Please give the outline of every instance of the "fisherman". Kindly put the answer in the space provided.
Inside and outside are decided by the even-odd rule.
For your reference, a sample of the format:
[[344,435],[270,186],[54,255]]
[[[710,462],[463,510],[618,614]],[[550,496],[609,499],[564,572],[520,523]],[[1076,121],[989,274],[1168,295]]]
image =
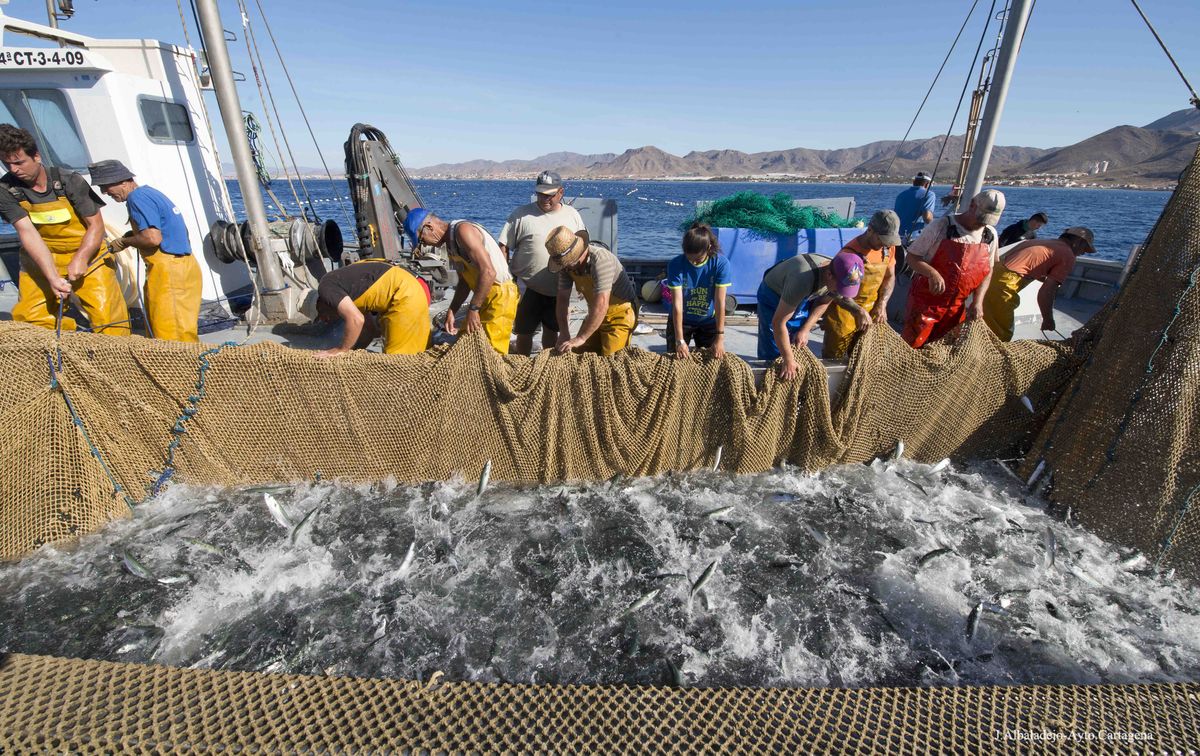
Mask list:
[[1045,212],[1038,211],[1027,219],[1019,221],[1005,228],[1000,234],[998,244],[1001,249],[1019,242],[1036,238],[1036,231],[1048,223],[1048,217]]
[[[896,247],[901,243],[899,216],[893,210],[878,210],[873,214],[864,233],[850,241],[841,251],[856,255],[863,263],[863,276],[860,288],[854,299],[869,315],[874,324],[882,324],[887,322],[887,305],[895,283]],[[839,305],[834,305],[826,311],[823,327],[824,336],[822,356],[827,359],[842,359],[848,353],[852,337],[859,328],[854,313]]]
[[344,323],[343,337],[340,346],[317,352],[316,357],[328,357],[346,353],[374,338],[374,325],[376,318],[384,340],[383,349],[384,354],[418,354],[428,347],[431,328],[429,315],[430,291],[424,281],[401,268],[381,259],[366,259],[342,267],[325,274],[320,281],[316,295],[306,300],[302,310],[310,319],[331,322],[340,317]]
[[552,171],[544,171],[538,175],[535,186],[536,200],[512,211],[498,235],[500,250],[508,257],[513,275],[523,283],[525,288],[518,303],[513,329],[516,338],[514,353],[525,355],[532,354],[533,334],[541,327],[543,349],[551,349],[557,344],[558,328],[556,314],[557,275],[547,269],[548,254],[544,245],[549,232],[559,226],[565,226],[573,231],[582,231],[586,227],[576,208],[563,204],[564,187],[561,175]]
[[[556,317],[560,328],[556,347],[557,353],[566,353],[574,349],[609,356],[627,347],[637,320],[636,312],[637,304],[636,290],[616,256],[602,245],[591,245],[587,231],[572,231],[568,226],[558,226],[546,237],[545,244],[549,257],[548,268],[558,275],[556,302]],[[569,313],[570,299],[573,285],[588,303],[588,312],[575,337],[570,336]]]
[[153,338],[198,343],[198,323],[202,290],[201,270],[191,250],[189,234],[178,207],[160,191],[148,185],[139,185],[130,170],[118,160],[105,160],[90,165],[88,169],[92,181],[104,195],[127,205],[132,231],[108,243],[109,251],[115,254],[128,247],[136,248],[145,263],[146,275],[143,296],[149,335]]
[[720,254],[720,247],[716,236],[707,224],[697,223],[686,231],[682,240],[683,253],[670,261],[667,266],[666,284],[671,293],[671,309],[667,325],[667,352],[673,352],[679,360],[689,357],[688,341],[694,339],[697,348],[712,348],[713,357],[719,359],[724,355],[725,295],[732,282],[728,259]]
[[932,179],[922,171],[913,178],[912,185],[897,196],[893,207],[900,220],[900,231],[902,248],[899,252],[899,261],[903,269],[905,250],[915,238],[919,236],[925,226],[933,221],[937,196],[930,188]]
[[444,329],[451,337],[457,333],[456,311],[471,296],[464,327],[467,333],[482,332],[500,355],[509,353],[511,336],[519,295],[504,255],[494,238],[477,223],[465,220],[446,221],[424,208],[413,208],[406,216],[404,226],[415,248],[422,246],[446,247],[450,262],[454,264],[459,275],[457,284],[445,317]]
[[[1004,195],[996,190],[984,190],[973,197],[966,211],[952,216],[944,216],[927,226],[908,251],[908,263],[914,274],[908,298],[902,336],[913,348],[919,348],[929,341],[940,338],[967,319],[973,320],[983,318],[983,304],[998,248],[994,225],[999,219],[1005,205]],[[969,312],[965,307],[966,298],[974,294]]]
[[[9,124],[0,124],[0,157],[8,171],[0,180],[0,217],[14,226],[21,244],[18,301],[12,311],[13,320],[55,329],[62,299],[75,295],[94,332],[114,335],[130,334],[129,317],[116,274],[116,264],[104,241],[104,223],[99,209],[105,204],[81,176],[73,172],[45,166],[35,141],[28,131]],[[66,330],[76,330],[75,319],[64,315],[60,326]]]
[[1053,307],[1058,289],[1073,271],[1078,255],[1094,253],[1094,234],[1089,228],[1080,226],[1066,229],[1057,240],[1033,240],[1021,242],[1006,253],[994,268],[984,301],[984,314],[987,324],[1002,341],[1011,341],[1014,330],[1015,312],[1020,302],[1019,292],[1032,281],[1037,280],[1042,282],[1037,298],[1042,317],[1041,331],[1054,331],[1056,326],[1053,314]]
[[767,270],[757,291],[758,339],[758,359],[772,361],[783,356],[780,377],[783,381],[795,378],[799,366],[793,350],[807,346],[810,332],[833,302],[851,312],[858,329],[864,330],[871,325],[871,315],[853,299],[858,294],[864,275],[863,258],[852,252],[843,249],[831,261],[807,253],[783,260]]

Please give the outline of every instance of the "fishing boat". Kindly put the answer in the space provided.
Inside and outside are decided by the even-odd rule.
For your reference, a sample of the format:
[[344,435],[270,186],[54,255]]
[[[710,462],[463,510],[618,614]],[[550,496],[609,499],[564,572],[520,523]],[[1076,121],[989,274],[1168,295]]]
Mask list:
[[[193,587],[173,564],[214,560],[175,622],[211,630],[231,607],[247,612],[344,571],[377,579],[288,609],[286,631],[314,635],[312,647],[364,633],[354,622],[369,618],[372,636],[359,650],[375,677],[328,666],[301,674],[261,642],[255,672],[205,669],[239,653],[228,631],[191,669],[135,656],[163,638],[162,628],[121,624],[105,661],[72,658],[68,637],[60,654],[0,654],[0,749],[11,750],[617,750],[992,750],[1050,738],[1194,748],[1200,712],[1197,684],[1176,668],[1168,685],[954,685],[963,669],[992,662],[974,646],[1022,595],[1040,622],[1076,636],[1065,591],[1114,589],[1088,611],[1104,616],[1178,608],[1183,592],[1148,563],[1193,567],[1188,498],[1195,450],[1177,452],[1178,479],[1163,487],[1160,454],[1138,450],[1146,422],[1129,422],[1158,375],[1177,376],[1190,341],[1166,338],[1181,312],[1197,316],[1192,288],[1182,286],[1174,316],[1152,312],[1164,339],[1135,372],[1084,334],[1063,344],[1025,342],[1002,348],[971,328],[960,343],[913,352],[891,332],[866,335],[849,363],[824,362],[790,385],[773,380],[759,363],[757,387],[739,362],[674,364],[633,349],[615,358],[503,359],[469,341],[408,360],[361,354],[326,362],[287,346],[318,346],[334,337],[305,323],[300,308],[326,269],[374,253],[447,287],[443,264],[406,250],[397,222],[421,198],[377,129],[355,127],[347,161],[358,226],[351,235],[311,215],[269,223],[215,0],[196,0],[204,50],[149,40],[96,39],[0,14],[0,91],[8,119],[36,133],[47,161],[75,170],[114,157],[177,201],[202,252],[206,330],[202,347],[1,325],[10,338],[0,352],[19,400],[0,406],[9,428],[0,488],[21,503],[0,509],[0,547],[74,543],[84,561],[129,511],[146,520],[125,532],[178,562],[145,563],[125,543],[87,576],[68,557],[45,584],[85,585],[62,604],[45,594],[63,621],[108,622],[132,610],[91,606],[100,583],[132,579],[143,604]],[[582,664],[628,655],[686,623],[696,643],[725,632],[719,614],[741,612],[731,667],[750,664],[743,647],[769,635],[773,611],[791,611],[762,584],[770,580],[867,613],[879,639],[946,626],[962,658],[919,660],[941,684],[930,687],[771,687],[683,688],[709,658],[680,669],[671,656],[651,657],[667,678],[636,666],[634,684],[554,686],[538,676],[558,635],[583,639]],[[1021,448],[1019,465],[1004,468],[1022,497],[1046,490],[1085,501],[1123,483],[1141,484],[1156,507],[1135,524],[1094,502],[1081,518],[1108,538],[1130,537],[1146,557],[1081,535],[1048,512],[999,507],[979,470],[936,460],[1009,445]],[[452,681],[439,668],[389,680],[379,653],[420,615],[440,617],[433,650],[492,661],[507,649],[537,667],[525,677],[474,682],[466,665]],[[1122,264],[1082,265],[1057,302],[1067,332],[1129,284],[1149,285],[1138,253]],[[925,606],[920,584],[945,599],[962,552],[974,546],[978,562],[1053,582]],[[238,222],[222,174],[202,93],[215,89],[248,218]],[[997,68],[997,92],[1005,86],[1032,3],[1014,0]],[[965,196],[980,188],[1003,94],[984,116]],[[455,586],[473,586],[493,610],[491,640],[480,641],[471,605],[456,615]],[[616,204],[599,197],[580,204],[596,237],[616,245]],[[521,541],[466,566],[455,550],[482,530]],[[836,663],[842,645],[888,646],[830,621],[819,644]],[[730,352],[752,356],[756,327],[746,315],[732,317]],[[901,540],[972,527],[959,543],[919,549]],[[544,568],[558,559],[579,567],[571,591],[562,594]],[[1168,209],[1176,220],[1196,203],[1199,166]],[[651,512],[649,534],[632,543],[611,516],[632,520]],[[871,544],[890,551],[867,568],[839,541]],[[720,591],[735,560],[755,565],[755,575],[727,594]],[[486,580],[502,570],[521,576],[523,589],[497,595]],[[633,580],[659,586],[615,604],[608,590]],[[170,500],[177,481],[200,491],[182,516]],[[1038,662],[1054,661],[1032,635],[1009,640]],[[779,653],[780,668],[822,655],[796,644]],[[663,544],[695,558],[681,568],[655,562]],[[507,636],[527,630],[547,645],[514,652]],[[679,400],[689,392],[711,393],[711,418]],[[299,551],[315,533],[334,536],[332,551]],[[350,491],[323,524],[329,485]],[[595,554],[580,540],[558,547],[594,520]],[[829,479],[809,477],[803,469],[851,461]],[[140,267],[128,258],[127,299],[136,302]],[[210,541],[218,533],[247,540],[243,553]],[[1190,408],[1164,402],[1161,414],[1185,419]],[[911,518],[917,502],[948,522]],[[120,230],[124,211],[109,205],[104,220]],[[1098,404],[1114,408],[1121,422],[1100,422]],[[775,549],[759,570],[753,558],[767,542]],[[186,529],[199,520],[212,523],[203,539]],[[1130,362],[1145,358],[1139,343],[1123,348]],[[920,389],[935,383],[950,388],[931,400]],[[9,311],[16,295],[5,285],[0,310]],[[506,481],[546,483],[526,492]],[[14,46],[21,35],[50,46]],[[524,611],[553,621],[526,625]],[[19,519],[36,509],[36,529]],[[889,527],[901,509],[905,531]]]

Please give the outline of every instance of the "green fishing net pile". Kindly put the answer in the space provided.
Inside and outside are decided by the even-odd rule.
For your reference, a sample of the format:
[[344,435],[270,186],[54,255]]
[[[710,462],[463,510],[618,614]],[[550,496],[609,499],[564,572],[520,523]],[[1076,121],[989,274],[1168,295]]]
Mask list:
[[743,191],[715,201],[709,205],[698,208],[693,216],[680,224],[680,230],[684,231],[694,223],[700,222],[715,227],[748,229],[764,236],[789,235],[802,229],[825,228],[853,228],[859,221],[844,218],[836,213],[827,213],[811,206],[797,206],[790,195],[781,192],[769,197],[752,191]]

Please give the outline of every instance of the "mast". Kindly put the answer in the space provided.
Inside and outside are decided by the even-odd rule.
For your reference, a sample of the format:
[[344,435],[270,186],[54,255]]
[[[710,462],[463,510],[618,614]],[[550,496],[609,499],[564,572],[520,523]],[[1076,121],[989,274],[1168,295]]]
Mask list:
[[982,189],[997,131],[1020,46],[1032,6],[1032,0],[1013,0],[1007,20],[1003,39],[997,59],[993,82],[980,123],[979,131],[965,183],[960,195],[959,204],[965,198],[968,202]]
[[270,250],[268,226],[262,197],[251,155],[239,98],[235,85],[223,27],[215,0],[196,0],[199,21],[213,84],[230,147],[252,236],[253,249],[246,251],[255,256],[264,288],[257,305],[261,314],[269,319],[288,319],[288,300],[284,295],[284,283],[280,263],[275,254]]

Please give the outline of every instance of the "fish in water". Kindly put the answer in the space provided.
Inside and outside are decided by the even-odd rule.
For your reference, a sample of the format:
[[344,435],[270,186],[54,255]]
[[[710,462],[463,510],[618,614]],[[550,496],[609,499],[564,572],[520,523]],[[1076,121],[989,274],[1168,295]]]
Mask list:
[[189,579],[185,576],[173,576],[162,578],[158,578],[150,572],[148,568],[139,561],[127,550],[122,550],[121,555],[123,564],[128,571],[138,578],[159,583],[163,585],[173,585],[185,582]]
[[415,538],[411,543],[397,571],[397,579],[402,580],[406,579],[412,567],[415,557]]
[[241,489],[243,493],[252,495],[270,493],[281,493],[292,489],[292,486],[284,484],[269,484],[250,487]]
[[290,530],[294,524],[289,514],[279,502],[269,493],[263,493],[264,501],[272,517],[280,526]]
[[946,554],[955,553],[953,548],[947,547],[941,547],[928,552],[921,556],[917,562],[917,569],[919,569],[935,559]]
[[1042,474],[1045,468],[1046,464],[1045,460],[1043,458],[1037,465],[1026,483],[1027,488],[1032,488],[1035,483]]
[[1027,395],[1023,395],[1019,398],[1022,404],[1030,413],[1035,413],[1034,407],[1031,401]]
[[905,446],[903,440],[897,440],[896,445],[890,459],[894,462],[903,457],[905,449]]
[[685,687],[685,682],[684,677],[682,672],[676,664],[668,657],[664,656],[663,658],[666,663],[671,684],[676,687]]
[[1045,559],[1047,567],[1053,567],[1056,561],[1057,543],[1056,536],[1051,528],[1047,526],[1044,532],[1043,539],[1043,543],[1045,551]]
[[662,589],[656,589],[644,594],[627,607],[621,616],[627,616],[645,607],[654,601],[660,593]]
[[723,450],[723,446],[719,445],[716,450],[715,454],[715,458],[712,467],[713,471],[719,471],[722,457]]
[[223,550],[216,546],[196,538],[184,537],[182,540],[191,546],[205,552],[222,557],[227,556]]
[[822,531],[815,528],[807,523],[801,523],[806,531],[821,548],[826,548],[830,546],[830,539],[828,535]]
[[700,591],[711,578],[715,571],[718,564],[719,560],[714,560],[707,566],[691,587],[690,594],[694,596],[699,591]]
[[921,492],[924,495],[928,496],[928,492],[921,484],[902,473],[897,473],[897,476],[911,485]]
[[939,473],[949,467],[952,461],[948,458],[943,458],[929,469],[926,474],[931,476]]
[[317,512],[321,507],[319,505],[312,507],[292,530],[290,539],[292,544],[295,544],[298,536],[301,530]]
[[716,519],[725,514],[735,509],[735,505],[729,505],[720,507],[704,512],[702,516],[707,519]]
[[485,464],[482,470],[477,487],[477,496],[481,496],[489,484],[492,467],[492,461],[490,458]]
[[968,616],[966,625],[965,636],[968,643],[972,642],[977,632],[984,607],[984,602],[978,602],[972,609]]

